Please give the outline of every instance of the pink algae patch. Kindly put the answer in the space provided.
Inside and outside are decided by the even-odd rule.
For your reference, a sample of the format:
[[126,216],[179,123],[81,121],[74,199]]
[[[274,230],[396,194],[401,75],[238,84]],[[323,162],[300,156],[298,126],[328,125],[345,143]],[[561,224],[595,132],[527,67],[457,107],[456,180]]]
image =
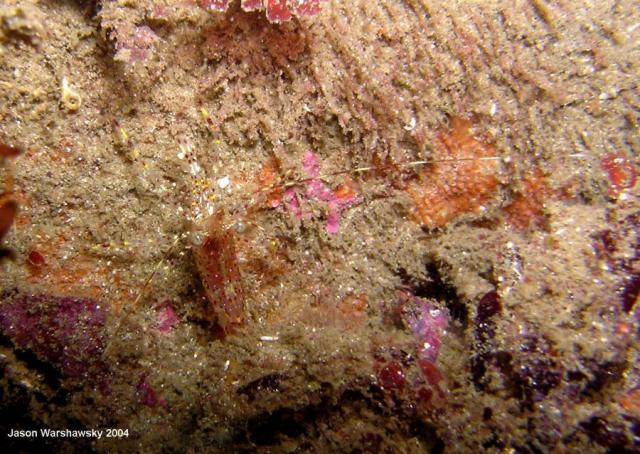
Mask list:
[[309,177],[316,178],[319,176],[320,168],[316,155],[310,151],[304,155],[303,160],[303,167],[309,176]]
[[212,10],[220,12],[225,12],[229,5],[230,0],[201,0],[200,4],[203,8]]
[[153,49],[155,43],[160,39],[150,27],[146,26],[140,26],[130,27],[122,26],[117,30],[115,47],[117,51],[115,57],[116,60],[125,61],[129,63],[134,63],[141,62],[147,59]]
[[286,0],[266,0],[266,11],[267,19],[271,22],[277,22],[286,21],[290,20],[292,16],[287,4]]
[[442,342],[441,338],[446,333],[446,329],[448,325],[448,315],[445,309],[436,306],[432,301],[417,297],[406,291],[397,291],[399,312],[403,321],[412,332],[416,340],[417,344],[418,358],[428,362],[436,362]]
[[284,195],[284,199],[286,203],[288,208],[294,215],[298,219],[302,219],[302,212],[298,198],[294,188],[290,188],[285,191]]
[[304,194],[299,196],[293,188],[289,188],[284,195],[284,199],[290,211],[299,219],[314,217],[313,213],[303,211],[300,202],[299,197],[307,201],[311,201],[322,202],[326,204],[327,212],[327,218],[326,231],[331,234],[336,234],[339,230],[339,225],[342,211],[348,208],[357,202],[358,198],[351,182],[344,184],[333,190],[326,185],[320,177],[320,166],[318,162],[317,157],[314,153],[309,151],[303,156],[303,168],[309,178],[304,183],[305,189]]
[[252,11],[260,9],[262,6],[262,0],[242,0],[241,2],[241,6],[244,11]]
[[[261,10],[265,10],[267,19],[272,23],[277,23],[291,20],[294,15],[301,17],[309,17],[318,14],[321,10],[322,3],[326,3],[328,0],[241,0],[241,8],[246,12]],[[200,6],[205,9],[209,9],[213,11],[220,12],[226,11],[231,3],[231,0],[200,0]]]
[[179,320],[170,302],[168,301],[163,303],[156,308],[156,314],[158,329],[161,333],[166,333],[172,330]]
[[294,6],[295,13],[299,16],[311,16],[315,15],[319,13],[321,9],[321,2],[326,1],[327,0],[309,0],[303,1],[300,0],[292,2],[298,6]]

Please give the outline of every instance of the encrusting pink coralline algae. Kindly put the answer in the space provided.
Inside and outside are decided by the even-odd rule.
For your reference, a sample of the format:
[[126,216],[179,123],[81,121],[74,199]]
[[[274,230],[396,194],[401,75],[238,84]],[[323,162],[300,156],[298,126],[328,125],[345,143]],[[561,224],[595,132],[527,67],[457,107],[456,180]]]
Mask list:
[[403,320],[412,332],[417,341],[418,345],[417,349],[419,359],[431,362],[436,362],[442,342],[441,338],[445,334],[448,323],[448,317],[445,309],[436,306],[428,300],[415,296],[409,292],[405,291],[398,291],[397,294],[401,316]]
[[[326,203],[327,208],[327,222],[326,229],[327,233],[334,234],[338,232],[341,212],[358,202],[358,196],[354,193],[350,191],[343,192],[331,189],[320,179],[320,166],[317,160],[317,156],[313,152],[309,151],[303,156],[303,167],[308,177],[305,184],[305,191],[300,197],[308,201],[314,201]],[[308,212],[304,212],[298,199],[299,195],[294,188],[289,188],[284,194],[284,200],[287,206],[298,219],[313,217],[313,213]]]
[[[293,16],[304,17],[312,16],[318,14],[321,10],[322,4],[328,0],[241,0],[241,8],[245,11],[250,11],[265,10],[267,19],[273,23],[283,22],[291,20]],[[232,0],[201,0],[200,5],[204,8],[219,12],[226,11]]]

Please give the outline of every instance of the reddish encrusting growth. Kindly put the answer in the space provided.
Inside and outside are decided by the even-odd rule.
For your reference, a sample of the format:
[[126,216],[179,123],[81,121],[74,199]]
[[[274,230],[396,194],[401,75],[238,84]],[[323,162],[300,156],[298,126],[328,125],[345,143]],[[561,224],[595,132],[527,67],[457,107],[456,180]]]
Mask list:
[[20,148],[12,146],[2,143],[0,143],[0,157],[4,158],[5,157],[15,157],[21,154],[23,152]]
[[[12,257],[12,253],[9,249],[1,248],[1,241],[11,228],[18,211],[18,205],[13,196],[13,192],[11,175],[9,175],[5,184],[5,188],[4,192],[0,193],[0,259],[7,257]],[[0,163],[4,163],[4,158],[12,158],[17,156],[23,151],[19,148],[0,143]]]
[[[11,200],[9,195],[2,194],[0,197],[0,242],[10,230],[18,210],[18,204],[13,200]],[[0,258],[11,255],[9,251],[0,247]]]
[[269,159],[262,166],[257,176],[257,179],[260,186],[260,191],[264,192],[266,200],[266,205],[270,208],[276,208],[281,204],[284,193],[284,188],[276,185],[280,182],[278,174],[280,166],[278,162],[274,159]]
[[217,212],[206,221],[206,234],[201,244],[193,247],[195,261],[207,298],[207,305],[204,316],[206,320],[217,323],[225,333],[231,332],[233,328],[241,326],[244,321],[244,315],[245,303],[240,271],[236,255],[236,244],[234,231],[223,226],[223,212]]
[[402,367],[398,362],[392,361],[379,372],[378,377],[379,384],[383,389],[388,390],[396,389],[401,391],[405,385],[406,377]]
[[27,258],[27,261],[28,265],[34,269],[39,269],[45,266],[46,262],[44,257],[41,253],[36,250],[31,250]]
[[[322,8],[322,4],[328,0],[241,0],[241,9],[247,12],[265,9],[267,20],[273,23],[277,23],[291,20],[293,16],[304,17],[314,16],[320,12]],[[218,12],[222,12],[226,11],[231,3],[231,0],[200,0],[200,6],[205,9],[209,9]]]
[[629,414],[640,417],[640,387],[637,387],[625,394],[619,399],[619,403],[628,415]]
[[476,139],[471,132],[472,124],[469,120],[454,118],[448,131],[441,132],[435,145],[434,163],[425,166],[416,180],[409,183],[406,190],[413,200],[415,206],[412,213],[415,220],[424,226],[430,228],[441,227],[461,214],[481,211],[484,205],[494,197],[500,181],[498,177],[499,167],[497,160],[483,160],[477,158],[491,158],[496,156],[496,151],[493,145]]
[[420,359],[418,362],[420,369],[430,385],[436,390],[441,398],[446,398],[446,393],[440,385],[443,378],[442,374],[433,362],[425,359]]
[[32,277],[39,278],[41,277],[46,268],[46,261],[44,255],[37,250],[31,249],[25,261],[26,267]]
[[636,173],[634,163],[621,152],[613,152],[604,156],[601,162],[602,168],[607,172],[610,182],[610,186],[608,190],[609,197],[616,200],[624,190],[631,188],[636,184]]
[[436,301],[417,297],[408,291],[400,290],[396,294],[397,298],[393,305],[394,318],[398,315],[401,323],[412,332],[415,342],[413,348],[406,344],[402,346],[385,345],[391,352],[389,359],[374,354],[377,360],[374,366],[378,385],[386,396],[404,399],[425,409],[433,408],[443,404],[447,399],[447,389],[440,385],[444,378],[436,363],[448,322],[448,313],[442,308],[438,307]]
[[292,15],[287,5],[287,0],[265,0],[265,6],[267,19],[271,22],[276,22],[287,21],[291,20]]
[[546,220],[544,213],[544,205],[546,200],[555,195],[554,191],[549,188],[545,176],[538,168],[530,175],[525,177],[522,183],[522,190],[514,196],[512,202],[506,206],[504,210],[507,223],[516,229],[521,231],[525,231],[531,227],[544,227]]

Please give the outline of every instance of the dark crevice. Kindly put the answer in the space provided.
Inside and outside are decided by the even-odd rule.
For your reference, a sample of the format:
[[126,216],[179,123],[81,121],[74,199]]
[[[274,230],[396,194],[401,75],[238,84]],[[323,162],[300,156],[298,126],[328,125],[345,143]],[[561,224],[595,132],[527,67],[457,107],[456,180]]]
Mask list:
[[434,260],[425,264],[427,279],[418,280],[411,276],[404,270],[400,269],[397,273],[405,286],[416,296],[424,298],[429,298],[444,302],[452,319],[460,323],[463,328],[467,326],[468,318],[468,308],[458,296],[455,287],[447,281],[442,272]]
[[16,359],[20,361],[28,368],[40,374],[43,378],[45,383],[52,389],[57,390],[60,386],[62,379],[61,373],[51,365],[41,360],[33,353],[27,350],[15,350]]
[[5,346],[14,348],[14,353],[17,360],[22,362],[27,368],[38,373],[43,377],[44,383],[54,390],[59,389],[62,381],[62,374],[54,367],[38,358],[33,352],[21,349],[15,349],[11,340],[2,334],[0,334],[0,346]]
[[[248,446],[275,446],[279,444],[285,439],[296,439],[301,447],[310,439],[317,437],[323,426],[335,424],[335,419],[342,421],[349,414],[355,412],[364,407],[375,413],[380,413],[381,407],[376,397],[377,393],[369,395],[358,390],[352,389],[344,392],[337,402],[328,397],[329,393],[321,393],[320,402],[300,408],[280,408],[276,410],[261,413],[248,420],[236,437],[235,443]],[[436,454],[444,452],[445,444],[438,436],[433,427],[418,418],[405,417],[407,437],[415,437],[423,441],[425,446],[431,446],[428,452]],[[374,434],[369,434],[371,439],[361,440],[362,447],[380,445],[382,440],[377,441]],[[384,395],[379,395],[379,399],[384,399]]]
[[287,378],[286,374],[278,373],[273,373],[261,377],[241,387],[237,391],[238,394],[242,394],[247,396],[250,402],[254,400],[259,392],[266,390],[278,392],[281,381]]
[[627,448],[630,443],[622,428],[614,426],[604,419],[599,417],[593,417],[588,420],[581,422],[580,426],[592,441],[608,449],[608,452],[633,452],[627,449]]
[[601,391],[611,384],[619,381],[623,378],[623,373],[626,367],[626,363],[619,363],[610,361],[599,364],[595,363],[588,368],[594,374],[584,387],[584,393],[589,395],[597,393]]

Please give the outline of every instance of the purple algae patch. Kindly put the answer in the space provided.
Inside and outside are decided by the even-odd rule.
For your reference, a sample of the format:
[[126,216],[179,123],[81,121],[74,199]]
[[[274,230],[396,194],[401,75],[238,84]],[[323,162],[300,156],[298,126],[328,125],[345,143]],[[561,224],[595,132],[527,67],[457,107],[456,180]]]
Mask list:
[[404,322],[412,332],[417,342],[418,359],[430,362],[436,362],[442,342],[441,338],[446,333],[446,329],[448,325],[448,315],[446,310],[435,305],[434,302],[416,296],[406,291],[398,291],[397,295],[401,315]]
[[176,314],[170,301],[165,301],[165,302],[156,307],[156,313],[158,328],[159,331],[164,334],[169,332],[178,324],[179,320]]
[[167,402],[163,398],[159,397],[157,393],[154,388],[150,385],[148,381],[145,373],[141,373],[136,390],[137,397],[140,404],[153,408],[158,406],[165,407],[167,406]]
[[96,379],[106,371],[106,366],[102,359],[105,343],[104,328],[106,316],[104,307],[92,299],[11,293],[0,298],[0,331],[19,348],[29,350],[56,368],[64,375],[72,379],[89,378]]

